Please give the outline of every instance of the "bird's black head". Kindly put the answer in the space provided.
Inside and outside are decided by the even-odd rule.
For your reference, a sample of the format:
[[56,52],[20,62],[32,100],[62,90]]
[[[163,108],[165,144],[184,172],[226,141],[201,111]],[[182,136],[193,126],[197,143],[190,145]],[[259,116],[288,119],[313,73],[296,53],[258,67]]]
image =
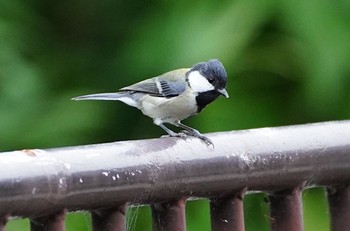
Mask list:
[[[190,72],[197,71],[204,77],[205,77],[210,84],[214,86],[214,89],[219,91],[219,94],[220,93],[226,97],[228,97],[228,95],[225,89],[227,81],[227,74],[224,67],[221,62],[217,59],[212,59],[207,62],[202,62],[197,64],[193,66]],[[223,91],[221,93],[220,90],[221,90]]]
[[227,74],[224,67],[220,61],[216,59],[212,59],[207,62],[202,62],[197,64],[193,66],[187,74],[187,80],[189,84],[193,91],[197,94],[196,99],[198,108],[198,112],[200,111],[207,105],[213,101],[219,96],[222,95],[228,98],[228,94],[225,88],[227,81]]

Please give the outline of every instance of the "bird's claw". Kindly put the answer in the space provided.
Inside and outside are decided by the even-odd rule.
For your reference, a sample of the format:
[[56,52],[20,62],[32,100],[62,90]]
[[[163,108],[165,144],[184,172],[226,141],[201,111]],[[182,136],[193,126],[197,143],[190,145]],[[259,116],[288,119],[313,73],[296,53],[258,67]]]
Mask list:
[[201,139],[210,149],[214,149],[214,145],[212,141],[210,141],[212,140],[204,136],[201,136],[197,138]]
[[160,137],[177,137],[182,138],[186,140],[187,139],[191,139],[189,138],[194,137],[198,138],[204,142],[210,149],[214,149],[214,145],[211,139],[207,138],[207,137],[202,135],[197,131],[192,131],[194,132],[184,130],[178,133],[172,132],[174,133],[169,133],[168,135],[164,135]]
[[210,139],[205,136],[204,136],[197,131],[194,131],[192,132],[184,130],[184,131],[181,132],[185,134],[188,136],[190,136],[198,138],[202,140],[209,148],[214,149],[214,145],[212,141],[210,140],[212,139]]
[[177,133],[173,132],[173,133],[167,135],[163,135],[160,137],[176,137],[185,138],[183,139],[188,138],[188,135],[182,132]]

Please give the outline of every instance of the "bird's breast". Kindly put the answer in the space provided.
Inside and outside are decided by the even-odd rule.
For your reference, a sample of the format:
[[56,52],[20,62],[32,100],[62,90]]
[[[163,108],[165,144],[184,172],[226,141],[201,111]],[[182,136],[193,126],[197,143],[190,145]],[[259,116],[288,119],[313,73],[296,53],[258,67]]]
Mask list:
[[189,91],[185,91],[184,93],[178,96],[169,98],[159,97],[152,96],[148,95],[143,96],[141,100],[141,111],[146,115],[154,119],[160,119],[166,122],[173,122],[177,120],[182,120],[194,115],[197,113],[196,97],[193,93]]

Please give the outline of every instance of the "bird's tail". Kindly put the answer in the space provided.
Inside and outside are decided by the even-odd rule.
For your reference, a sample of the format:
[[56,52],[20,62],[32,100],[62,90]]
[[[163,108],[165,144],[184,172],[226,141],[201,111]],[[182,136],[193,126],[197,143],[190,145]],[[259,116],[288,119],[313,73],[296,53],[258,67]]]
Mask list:
[[139,108],[140,104],[139,106],[138,98],[141,97],[137,94],[133,94],[129,92],[118,92],[114,93],[104,93],[85,95],[72,98],[72,100],[115,100],[123,102],[128,105],[134,107]]
[[128,92],[119,93],[119,92],[117,93],[102,93],[86,95],[75,97],[71,99],[74,100],[120,100],[120,98],[127,97],[130,95]]

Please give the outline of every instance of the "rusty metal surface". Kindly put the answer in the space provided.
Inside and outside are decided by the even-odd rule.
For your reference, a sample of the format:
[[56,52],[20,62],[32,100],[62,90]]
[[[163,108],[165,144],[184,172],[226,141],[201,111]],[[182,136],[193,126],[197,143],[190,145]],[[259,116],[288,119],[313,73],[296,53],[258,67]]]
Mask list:
[[327,191],[328,195],[328,199],[330,215],[331,231],[344,231],[349,230],[350,224],[350,186],[348,185],[338,185],[340,186],[329,187]]
[[152,211],[153,231],[186,231],[186,225],[185,210],[186,198],[180,198],[182,199],[173,200],[168,202],[152,204],[151,207]]
[[130,203],[160,203],[172,198],[187,197],[200,197],[217,198],[230,195],[240,189],[273,191],[282,190],[293,185],[326,185],[349,182],[350,178],[350,120],[285,127],[256,129],[240,131],[207,134],[214,143],[215,149],[210,149],[197,139],[185,140],[178,138],[164,138],[149,140],[130,141],[42,150],[36,149],[0,153],[0,216],[10,213],[11,216],[28,216],[33,217],[49,214],[63,208],[70,210],[93,210],[120,204],[126,201]]
[[299,186],[294,188],[288,189],[270,194],[269,198],[270,206],[270,216],[269,218],[271,226],[271,231],[303,231],[302,201],[302,190]]
[[126,220],[125,216],[126,216],[127,205],[125,202],[124,204],[108,209],[101,210],[97,210],[92,212],[92,222],[93,230],[96,231],[125,231],[126,229]]
[[30,230],[33,231],[65,231],[65,223],[66,211],[67,210],[63,209],[59,211],[58,212],[51,215],[37,218],[32,218],[30,221]]
[[212,231],[245,231],[244,221],[244,217],[243,200],[244,193],[245,192],[241,191],[229,197],[217,199],[212,199],[210,203],[210,207],[211,223]]

